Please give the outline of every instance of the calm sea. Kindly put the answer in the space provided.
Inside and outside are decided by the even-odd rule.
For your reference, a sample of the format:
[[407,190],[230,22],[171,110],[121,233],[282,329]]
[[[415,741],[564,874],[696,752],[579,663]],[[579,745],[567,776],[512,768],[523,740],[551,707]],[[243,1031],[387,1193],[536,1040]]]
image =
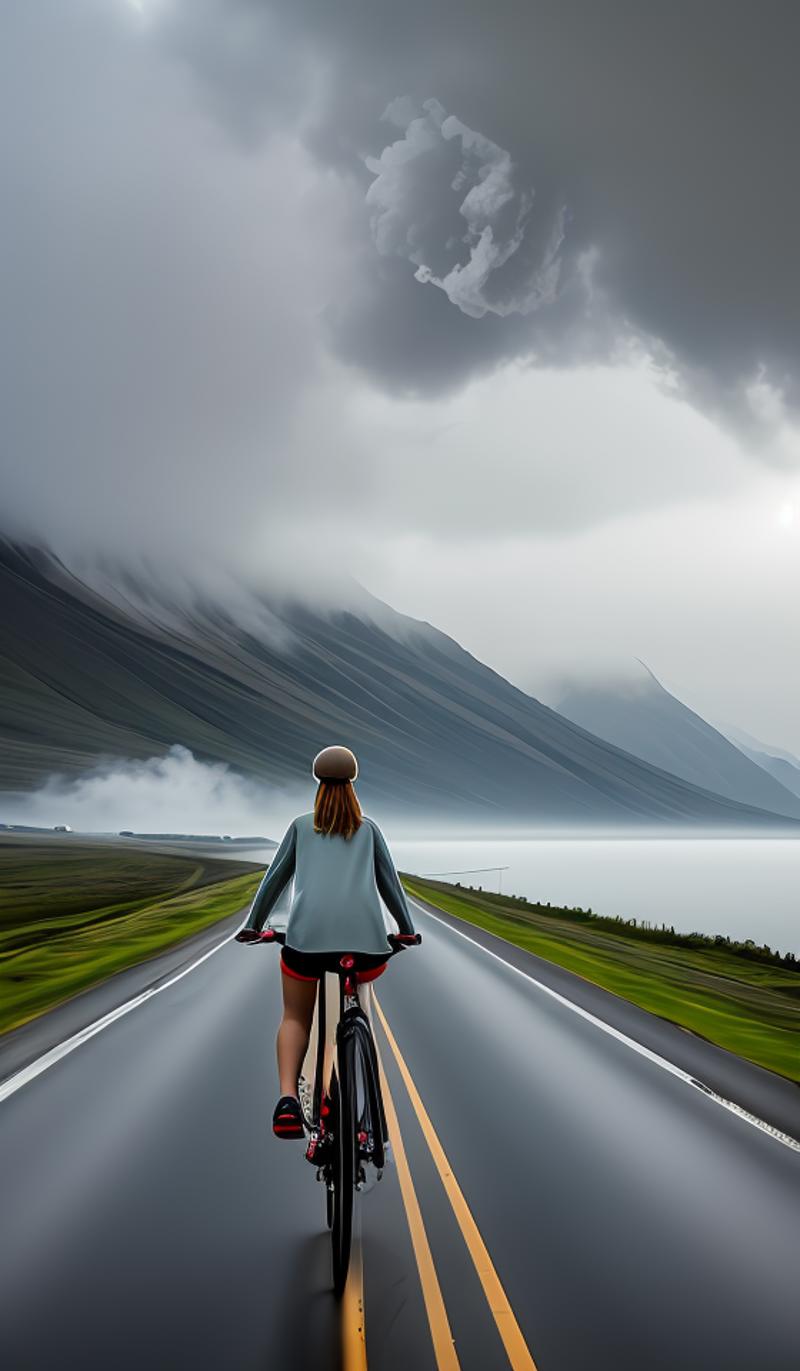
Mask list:
[[443,876],[451,880],[566,906],[591,907],[595,913],[641,918],[674,925],[676,930],[726,934],[737,939],[748,939],[800,955],[800,839],[699,839],[687,840],[612,840],[400,841],[390,843],[399,869],[420,874],[465,872],[479,868],[503,867],[507,870]]

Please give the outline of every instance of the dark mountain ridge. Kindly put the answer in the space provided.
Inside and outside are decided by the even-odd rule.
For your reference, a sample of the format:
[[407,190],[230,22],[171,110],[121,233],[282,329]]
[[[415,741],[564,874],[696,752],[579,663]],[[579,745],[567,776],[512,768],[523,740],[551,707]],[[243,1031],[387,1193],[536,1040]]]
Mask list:
[[147,579],[120,571],[100,589],[45,549],[0,538],[0,595],[3,608],[0,667],[0,790],[26,792],[54,772],[75,777],[104,759],[153,757],[179,742],[204,761],[224,761],[241,774],[282,786],[309,782],[310,759],[330,741],[347,741],[359,755],[364,805],[405,818],[494,828],[645,829],[800,831],[798,823],[696,786],[609,743],[519,690],[435,628],[399,614],[356,587],[349,608],[316,610],[292,598],[247,587],[223,599],[204,591],[181,602]]

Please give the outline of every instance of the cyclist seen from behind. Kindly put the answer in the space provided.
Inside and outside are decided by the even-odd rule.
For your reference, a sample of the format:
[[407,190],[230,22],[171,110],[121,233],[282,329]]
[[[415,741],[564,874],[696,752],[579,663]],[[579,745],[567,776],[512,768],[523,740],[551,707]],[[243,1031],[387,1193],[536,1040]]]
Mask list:
[[[243,943],[257,942],[272,909],[291,879],[294,883],[281,960],[283,999],[283,1015],[276,1041],[281,1096],[273,1114],[273,1131],[281,1138],[303,1138],[303,1117],[298,1092],[299,1072],[308,1047],[319,977],[331,968],[331,954],[355,953],[357,981],[371,981],[381,975],[396,944],[417,939],[405,895],[383,834],[375,823],[362,812],[353,784],[359,772],[355,755],[345,746],[323,748],[314,761],[311,774],[319,782],[313,811],[299,816],[291,822],[255,895],[247,921],[236,937]],[[381,898],[399,927],[397,936],[387,932]]]

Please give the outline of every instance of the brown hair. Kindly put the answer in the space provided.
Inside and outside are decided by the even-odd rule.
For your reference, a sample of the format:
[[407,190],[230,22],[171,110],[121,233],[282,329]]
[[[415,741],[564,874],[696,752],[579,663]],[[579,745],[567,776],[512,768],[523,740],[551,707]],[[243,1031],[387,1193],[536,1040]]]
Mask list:
[[319,782],[314,808],[314,830],[330,836],[340,835],[346,839],[352,837],[362,823],[362,811],[351,781],[323,779]]

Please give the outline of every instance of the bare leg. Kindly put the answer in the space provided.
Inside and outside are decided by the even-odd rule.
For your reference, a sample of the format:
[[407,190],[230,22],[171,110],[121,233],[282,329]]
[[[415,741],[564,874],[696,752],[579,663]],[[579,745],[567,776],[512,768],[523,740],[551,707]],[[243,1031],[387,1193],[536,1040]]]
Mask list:
[[297,1096],[299,1070],[307,1050],[316,997],[317,981],[302,981],[282,974],[284,1012],[277,1036],[277,1059],[281,1095]]
[[330,1096],[332,1071],[334,1066],[336,1026],[338,1021],[339,1003],[339,984],[337,976],[329,972],[326,975],[326,1022],[322,1029],[325,1036],[325,1047],[323,1061],[323,1089],[326,1095]]

